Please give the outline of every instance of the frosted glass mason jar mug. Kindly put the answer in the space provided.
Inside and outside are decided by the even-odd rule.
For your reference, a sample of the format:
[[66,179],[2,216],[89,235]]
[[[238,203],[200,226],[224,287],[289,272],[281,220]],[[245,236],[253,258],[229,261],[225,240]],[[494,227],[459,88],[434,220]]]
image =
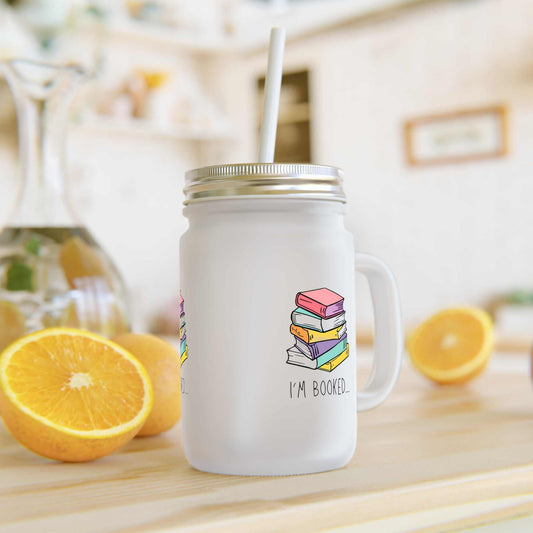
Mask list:
[[[216,473],[250,475],[285,475],[317,472],[343,467],[355,452],[357,436],[357,411],[375,407],[389,395],[397,379],[401,364],[403,340],[398,292],[391,272],[380,259],[354,251],[353,238],[344,225],[345,196],[342,187],[342,171],[325,165],[275,164],[223,165],[194,170],[186,174],[184,213],[190,224],[180,243],[181,294],[180,301],[181,380],[184,451],[190,463],[198,469]],[[365,389],[356,391],[355,269],[368,277],[375,313],[375,366]]]

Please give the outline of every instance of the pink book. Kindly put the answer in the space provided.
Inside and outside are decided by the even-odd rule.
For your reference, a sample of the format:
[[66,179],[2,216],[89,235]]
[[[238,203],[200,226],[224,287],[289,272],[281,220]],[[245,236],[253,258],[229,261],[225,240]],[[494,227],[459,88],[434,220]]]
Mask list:
[[297,293],[296,300],[296,305],[310,312],[323,318],[330,318],[343,312],[343,304],[344,298],[338,294],[326,288],[318,289]]

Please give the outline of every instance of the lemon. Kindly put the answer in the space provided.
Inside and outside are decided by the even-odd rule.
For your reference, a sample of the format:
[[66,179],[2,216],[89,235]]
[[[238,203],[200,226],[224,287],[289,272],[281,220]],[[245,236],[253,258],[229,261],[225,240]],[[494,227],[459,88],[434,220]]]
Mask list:
[[2,350],[14,341],[25,334],[26,331],[25,318],[23,314],[14,303],[7,301],[0,301],[0,351]]
[[106,269],[104,264],[96,251],[86,243],[79,236],[73,236],[66,240],[61,247],[60,256],[60,263],[66,278],[71,288],[76,288],[76,279],[80,278],[91,277],[101,278],[109,281],[109,274]]

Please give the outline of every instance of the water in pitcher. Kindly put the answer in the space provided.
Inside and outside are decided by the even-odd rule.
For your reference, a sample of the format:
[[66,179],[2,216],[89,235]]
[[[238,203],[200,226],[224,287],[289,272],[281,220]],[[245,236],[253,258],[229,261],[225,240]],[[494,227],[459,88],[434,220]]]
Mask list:
[[128,330],[129,326],[125,307],[122,281],[115,267],[107,255],[103,253],[88,231],[82,227],[7,227],[0,234],[0,323],[10,327],[0,328],[0,350],[25,333],[49,327],[73,327],[85,329],[110,337]]

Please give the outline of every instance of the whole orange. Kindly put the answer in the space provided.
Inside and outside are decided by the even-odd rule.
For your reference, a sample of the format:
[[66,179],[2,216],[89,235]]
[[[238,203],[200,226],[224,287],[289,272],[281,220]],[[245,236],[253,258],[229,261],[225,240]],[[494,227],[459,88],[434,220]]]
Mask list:
[[145,334],[126,333],[118,336],[112,340],[133,354],[145,368],[152,383],[154,400],[152,410],[137,436],[147,436],[156,435],[170,429],[179,421],[181,414],[180,369],[180,357],[174,348],[168,343],[153,335]]

